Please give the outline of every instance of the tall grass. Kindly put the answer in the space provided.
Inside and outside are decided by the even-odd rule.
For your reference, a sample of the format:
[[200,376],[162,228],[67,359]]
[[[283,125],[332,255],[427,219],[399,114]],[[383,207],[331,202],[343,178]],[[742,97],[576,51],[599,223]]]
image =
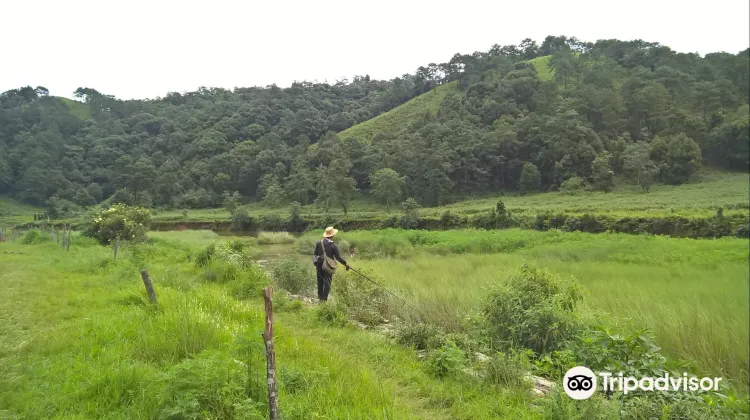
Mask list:
[[295,242],[295,237],[291,234],[287,232],[259,232],[257,239],[258,244],[291,244]]
[[[150,418],[203,418],[266,419],[265,364],[262,341],[258,333],[264,327],[262,302],[256,293],[233,298],[234,277],[212,282],[203,280],[206,267],[199,267],[188,258],[201,248],[194,241],[161,237],[155,243],[123,247],[115,263],[110,250],[82,237],[66,252],[53,243],[23,245],[20,241],[0,243],[0,282],[3,286],[0,316],[0,417],[14,419],[81,418],[145,419]],[[487,390],[480,383],[454,378],[438,381],[426,374],[411,350],[396,346],[376,336],[353,329],[331,329],[314,323],[311,311],[276,314],[276,344],[281,413],[288,419],[327,418],[469,419],[498,417],[541,418],[530,406],[529,393],[519,389]],[[157,308],[149,304],[139,275],[140,268],[149,269],[160,302]]]
[[[671,356],[695,360],[706,371],[732,379],[743,386],[747,385],[750,338],[749,296],[748,241],[739,239],[697,240],[649,236],[547,232],[509,230],[484,232],[476,231],[420,232],[409,231],[351,232],[345,235],[355,249],[364,248],[360,255],[372,256],[376,258],[350,258],[352,266],[370,268],[378,274],[378,278],[408,299],[410,306],[396,305],[402,318],[427,320],[451,330],[460,330],[469,314],[480,307],[488,286],[505,280],[525,262],[531,262],[564,276],[573,276],[588,289],[583,311],[592,317],[604,317],[622,325],[648,327],[655,332],[658,341]],[[411,258],[377,258],[389,254],[396,255],[410,254]],[[389,237],[389,242],[379,242],[379,237]]]

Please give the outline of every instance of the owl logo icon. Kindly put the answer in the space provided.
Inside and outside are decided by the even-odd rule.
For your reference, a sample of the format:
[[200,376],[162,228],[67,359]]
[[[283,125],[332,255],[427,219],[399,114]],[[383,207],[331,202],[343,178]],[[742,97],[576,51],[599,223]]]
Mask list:
[[563,388],[567,395],[574,399],[579,400],[587,399],[593,395],[596,390],[596,376],[592,370],[582,366],[577,366],[567,371],[563,379]]

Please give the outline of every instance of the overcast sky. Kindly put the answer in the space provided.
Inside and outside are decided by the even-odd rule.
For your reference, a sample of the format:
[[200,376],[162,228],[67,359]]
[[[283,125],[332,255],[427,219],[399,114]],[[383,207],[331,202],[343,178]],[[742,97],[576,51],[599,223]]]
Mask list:
[[556,0],[496,1],[459,0],[440,7],[438,1],[392,1],[320,0],[316,1],[134,0],[0,0],[0,37],[3,57],[0,61],[0,91],[28,85],[47,87],[52,95],[70,97],[78,86],[90,87],[122,99],[164,96],[169,91],[194,91],[201,85],[227,88],[276,84],[286,87],[296,80],[334,81],[342,77],[369,74],[372,78],[387,79],[413,72],[418,66],[448,61],[453,54],[488,50],[492,44],[518,44],[526,36],[541,43],[547,34],[574,36],[586,41],[613,38],[625,40],[638,39],[660,43],[680,52],[706,53],[720,51],[736,53],[748,47],[750,34],[750,2],[746,0],[678,1],[645,0],[611,1]]

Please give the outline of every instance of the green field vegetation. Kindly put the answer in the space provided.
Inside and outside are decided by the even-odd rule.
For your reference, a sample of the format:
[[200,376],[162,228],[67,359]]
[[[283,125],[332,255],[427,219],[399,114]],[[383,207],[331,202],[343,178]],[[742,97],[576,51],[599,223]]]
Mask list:
[[[439,232],[390,230],[375,232],[345,232],[338,235],[345,249],[354,249],[356,256],[350,260],[353,266],[372,269],[379,279],[408,300],[410,306],[397,306],[401,318],[427,321],[451,331],[461,331],[467,315],[476,309],[491,285],[504,282],[522,263],[536,263],[564,276],[573,276],[589,290],[584,304],[587,316],[599,317],[629,328],[646,327],[654,332],[660,345],[672,356],[696,361],[703,370],[732,379],[743,387],[747,385],[749,352],[748,285],[748,241],[741,239],[697,240],[647,236],[525,231],[513,229],[501,231],[459,231]],[[311,253],[313,242],[320,235],[311,233],[302,237],[296,247],[301,253]]]
[[[0,304],[0,415],[4,418],[214,418],[257,419],[266,418],[265,363],[259,332],[263,324],[260,289],[272,280],[247,259],[263,251],[251,238],[223,237],[207,231],[150,232],[148,244],[125,244],[114,262],[111,248],[98,245],[93,239],[75,236],[69,253],[50,241],[25,245],[23,239],[1,244],[0,278],[7,296]],[[509,230],[488,232],[470,231],[436,232],[390,230],[339,234],[343,250],[356,253],[349,261],[408,300],[409,308],[392,301],[389,309],[405,327],[418,318],[460,337],[465,318],[481,308],[492,283],[502,283],[525,262],[534,262],[562,275],[573,274],[587,288],[584,318],[602,317],[623,330],[646,323],[657,332],[657,342],[671,354],[695,358],[703,369],[724,374],[742,386],[747,375],[742,359],[747,360],[747,242],[734,239],[703,241],[631,236]],[[389,418],[470,419],[499,418],[636,419],[646,407],[595,397],[579,404],[554,392],[546,398],[533,397],[520,376],[527,365],[498,354],[488,365],[447,341],[420,362],[413,350],[388,341],[387,336],[336,325],[346,322],[339,305],[355,296],[341,288],[356,278],[352,273],[337,275],[331,304],[311,309],[285,298],[283,292],[276,291],[276,343],[281,411],[286,418]],[[158,308],[148,304],[139,273],[144,267],[150,271],[159,301]],[[673,404],[674,416],[700,417],[700,409]],[[295,247],[305,252],[319,234],[301,237]],[[304,257],[303,281],[313,282],[308,257]],[[399,343],[406,337],[400,330],[395,334]]]
[[[495,195],[483,198],[466,199],[445,206],[421,208],[420,214],[426,216],[441,216],[446,210],[458,214],[472,214],[493,208],[500,199],[512,213],[533,214],[544,211],[621,215],[628,216],[665,216],[710,217],[716,213],[717,208],[722,207],[726,215],[737,214],[747,215],[750,202],[747,192],[750,188],[750,181],[747,174],[739,173],[706,171],[700,182],[678,186],[664,185],[655,185],[648,194],[640,191],[634,186],[623,184],[610,193],[598,192],[582,192],[572,195],[556,192],[525,195]],[[154,215],[154,221],[228,221],[232,217],[226,209],[187,210],[187,217],[181,210],[157,211]],[[352,204],[348,214],[348,218],[388,216],[387,208],[368,197],[361,197]],[[257,218],[264,214],[275,213],[285,218],[289,215],[288,207],[269,208],[257,203],[245,206],[250,216]],[[326,213],[315,205],[302,206],[302,214],[307,217],[320,217]],[[332,208],[330,215],[344,216],[340,209]],[[399,214],[399,209],[392,209],[391,214]]]
[[[0,250],[7,255],[0,261],[4,298],[0,304],[0,416],[5,419],[100,418],[120,419],[189,418],[266,419],[265,362],[259,332],[263,328],[262,305],[257,292],[270,280],[257,270],[246,270],[229,279],[226,270],[209,282],[206,274],[221,267],[199,268],[187,258],[212,238],[205,233],[156,234],[154,244],[124,247],[115,263],[110,249],[78,236],[68,254],[53,242],[22,246],[21,241],[0,244]],[[290,304],[281,299],[276,304],[276,343],[281,413],[288,419],[330,418],[467,419],[490,418],[542,418],[554,401],[535,399],[519,387],[488,387],[465,375],[440,379],[433,377],[410,349],[396,346],[378,336],[352,328],[330,328],[316,321],[319,312]],[[149,269],[159,300],[158,308],[148,305],[139,274],[141,268]],[[587,407],[607,407],[610,413],[618,411],[617,403],[593,399]]]
[[351,127],[338,134],[341,139],[354,138],[368,145],[377,133],[386,132],[391,132],[395,134],[408,129],[411,123],[421,118],[427,113],[435,114],[445,97],[459,92],[457,82],[451,82],[436,88],[431,91],[418,96],[395,108],[376,117]]
[[8,197],[0,196],[0,227],[9,227],[28,222],[33,220],[33,214],[43,214],[45,209],[26,204]]

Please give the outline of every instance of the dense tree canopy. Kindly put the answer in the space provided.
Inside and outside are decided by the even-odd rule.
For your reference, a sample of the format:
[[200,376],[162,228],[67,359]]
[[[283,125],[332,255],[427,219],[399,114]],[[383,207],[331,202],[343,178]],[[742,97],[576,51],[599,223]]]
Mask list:
[[[468,55],[456,54],[447,63],[423,65],[413,73],[388,81],[373,80],[368,76],[328,83],[297,82],[290,87],[202,88],[195,92],[169,94],[153,100],[120,100],[85,86],[75,90],[76,101],[49,96],[46,87],[26,87],[0,93],[0,194],[10,194],[29,203],[49,206],[52,214],[60,214],[105,201],[147,206],[191,208],[222,205],[227,195],[237,191],[244,201],[254,200],[276,205],[294,201],[347,211],[351,199],[361,192],[375,192],[384,201],[398,183],[398,197],[413,197],[423,205],[441,204],[462,196],[506,190],[555,190],[572,177],[600,190],[610,190],[617,175],[629,178],[647,190],[652,182],[680,183],[688,181],[702,162],[730,169],[748,170],[750,66],[748,49],[738,54],[715,53],[704,56],[677,53],[665,46],[641,41],[601,40],[591,44],[573,38],[549,36],[539,45],[531,40]],[[456,83],[459,89],[406,125],[381,127],[369,144],[352,137],[341,140],[334,134],[448,83]]]

